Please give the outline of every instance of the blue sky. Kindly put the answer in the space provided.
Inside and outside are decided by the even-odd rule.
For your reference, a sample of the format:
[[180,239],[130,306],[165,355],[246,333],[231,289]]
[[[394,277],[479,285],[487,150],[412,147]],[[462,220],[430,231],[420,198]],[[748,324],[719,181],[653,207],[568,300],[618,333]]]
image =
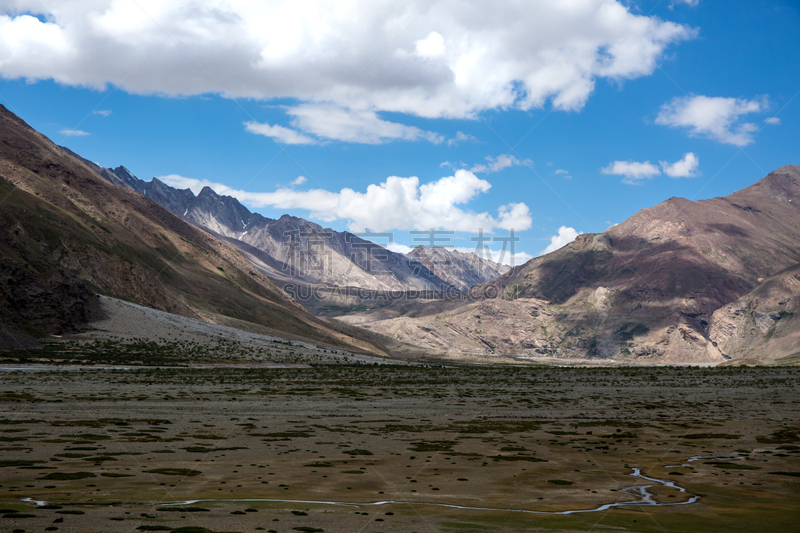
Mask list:
[[452,244],[466,250],[479,228],[500,238],[515,228],[517,262],[568,242],[577,233],[597,232],[671,196],[699,199],[730,194],[784,164],[798,164],[797,141],[800,136],[800,7],[795,1],[638,1],[588,0],[494,5],[466,2],[351,3],[346,6],[311,0],[259,7],[237,0],[156,1],[5,1],[0,13],[0,102],[51,139],[104,166],[124,165],[142,179],[160,178],[180,187],[211,184],[218,192],[235,195],[252,210],[274,219],[287,212],[338,230],[394,231],[397,250],[414,245],[409,230],[433,227],[455,231]]

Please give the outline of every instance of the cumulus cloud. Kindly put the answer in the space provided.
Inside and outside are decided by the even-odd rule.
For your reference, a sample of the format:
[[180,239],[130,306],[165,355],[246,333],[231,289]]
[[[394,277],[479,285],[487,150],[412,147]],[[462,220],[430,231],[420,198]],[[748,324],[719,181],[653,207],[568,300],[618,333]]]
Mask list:
[[549,245],[542,251],[540,255],[545,255],[561,248],[573,241],[577,236],[583,233],[577,231],[571,227],[561,226],[559,229],[557,234],[551,237]]
[[111,110],[96,110],[92,112],[93,114],[100,115],[106,117],[113,113],[112,112]]
[[177,188],[191,188],[197,195],[204,186],[209,186],[219,194],[233,196],[245,204],[255,207],[271,207],[281,209],[302,209],[310,211],[310,217],[324,221],[347,220],[351,231],[362,232],[367,228],[373,231],[402,230],[438,228],[456,231],[476,232],[481,228],[488,232],[500,229],[522,231],[530,228],[532,220],[528,206],[523,203],[512,203],[500,206],[495,217],[486,212],[476,212],[460,207],[491,188],[491,184],[467,170],[460,169],[451,176],[443,177],[436,181],[420,184],[419,178],[390,176],[382,183],[369,185],[364,193],[347,188],[334,192],[321,189],[298,191],[291,188],[281,188],[274,192],[253,192],[234,189],[223,184],[175,175],[159,177],[164,182]]
[[[693,27],[634,13],[620,0],[582,0],[578,2],[508,2],[493,4],[490,12],[479,0],[410,0],[402,3],[359,0],[343,3],[320,0],[256,2],[245,0],[138,0],[134,3],[115,0],[7,0],[0,9],[0,75],[6,79],[53,80],[61,84],[101,89],[112,85],[130,93],[176,96],[218,93],[228,97],[288,100],[287,114],[309,136],[353,142],[384,142],[395,139],[440,141],[436,134],[383,120],[376,113],[389,112],[431,118],[473,118],[485,110],[541,108],[549,102],[557,110],[581,110],[599,79],[625,80],[650,75],[670,46],[697,35]],[[272,124],[267,135],[282,142],[296,137]],[[335,103],[316,120],[306,121],[320,106]]]
[[563,169],[559,169],[554,172],[554,174],[559,175],[560,175],[565,179],[572,179],[572,177],[568,171]]
[[662,125],[688,128],[691,136],[705,137],[716,140],[722,143],[738,146],[745,146],[753,142],[753,134],[758,128],[753,122],[739,122],[739,116],[764,111],[769,106],[766,98],[749,100],[743,99],[719,97],[700,96],[679,97],[663,104],[656,119],[656,123]]
[[601,173],[609,175],[616,175],[623,176],[622,182],[629,184],[638,184],[644,179],[652,179],[654,176],[662,174],[657,166],[652,164],[648,161],[643,162],[629,161],[615,161],[606,167],[599,169]]
[[303,176],[298,176],[296,179],[291,182],[291,185],[297,186],[295,185],[300,185],[306,182],[307,180],[308,179]]
[[72,136],[73,137],[90,135],[89,133],[81,130],[75,129],[66,128],[61,130],[60,129],[60,133],[68,137]]
[[530,166],[534,163],[531,159],[520,160],[515,156],[508,154],[502,154],[496,157],[486,156],[485,158],[487,162],[486,164],[475,164],[470,170],[471,172],[478,173],[497,172],[505,168],[522,165],[526,166]]
[[772,125],[780,125],[781,121],[778,117],[769,117],[764,120],[765,123]]
[[660,163],[664,172],[667,176],[675,178],[688,177],[694,177],[698,176],[699,158],[692,152],[687,152],[682,159],[674,163],[669,163],[661,160]]

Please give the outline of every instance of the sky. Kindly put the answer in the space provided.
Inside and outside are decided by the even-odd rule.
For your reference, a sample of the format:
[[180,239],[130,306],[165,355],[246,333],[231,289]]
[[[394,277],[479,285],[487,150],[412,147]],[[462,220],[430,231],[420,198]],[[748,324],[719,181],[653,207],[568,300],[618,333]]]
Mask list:
[[435,229],[436,243],[465,251],[488,246],[495,260],[517,264],[567,244],[579,234],[601,232],[643,209],[675,196],[696,200],[726,195],[750,185],[784,164],[800,164],[800,1],[674,0],[655,1],[577,0],[484,3],[467,0],[350,1],[138,0],[0,0],[0,103],[56,142],[107,168],[123,165],[146,182],[154,177],[174,186],[199,192],[205,185],[239,199],[247,208],[273,219],[287,213],[342,231],[382,233],[373,240],[400,252],[431,241],[430,228]]

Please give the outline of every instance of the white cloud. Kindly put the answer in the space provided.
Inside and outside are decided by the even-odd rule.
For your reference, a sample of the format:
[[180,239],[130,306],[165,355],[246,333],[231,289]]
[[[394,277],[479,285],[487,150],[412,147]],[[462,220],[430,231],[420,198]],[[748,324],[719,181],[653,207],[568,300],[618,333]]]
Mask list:
[[291,185],[300,185],[306,182],[307,180],[308,179],[303,176],[298,176],[296,179],[291,182]]
[[684,4],[691,7],[695,7],[699,4],[700,0],[673,0],[669,6],[671,10],[676,4]]
[[572,177],[568,171],[563,169],[559,169],[554,172],[554,174],[558,175],[562,175],[564,179],[572,179]]
[[393,252],[399,253],[405,255],[412,251],[414,248],[395,242],[390,242],[381,245]]
[[472,141],[478,140],[475,137],[469,134],[466,134],[460,131],[457,131],[456,136],[453,138],[447,140],[447,145],[452,146],[457,145],[463,142]]
[[535,257],[523,251],[512,254],[509,252],[504,252],[500,249],[495,256],[495,262],[510,266],[518,266],[527,262]]
[[111,110],[96,110],[92,112],[94,113],[92,114],[100,115],[106,117],[113,113],[112,112]]
[[505,168],[513,166],[530,166],[534,163],[531,159],[520,160],[512,155],[506,154],[502,154],[496,157],[486,156],[487,164],[475,164],[469,171],[476,173],[493,172],[497,172]]
[[453,176],[443,177],[436,181],[422,184],[417,177],[389,177],[382,183],[369,185],[364,193],[347,188],[334,192],[318,189],[299,191],[289,188],[281,188],[274,192],[252,192],[234,189],[223,184],[175,175],[159,177],[164,182],[178,188],[191,188],[197,195],[204,186],[209,186],[219,194],[233,196],[245,204],[255,207],[271,207],[281,209],[302,209],[310,211],[310,217],[324,221],[347,220],[351,231],[362,232],[367,228],[373,231],[440,228],[457,231],[477,232],[480,228],[488,232],[499,229],[522,231],[530,228],[532,221],[528,206],[523,203],[513,203],[500,206],[496,217],[486,212],[477,213],[460,207],[491,188],[490,183],[475,176],[472,172],[462,169],[456,171]]
[[781,121],[778,117],[769,117],[764,120],[765,123],[772,125],[780,125]]
[[155,177],[164,183],[180,190],[189,189],[197,196],[204,187],[208,186],[220,194],[233,196],[229,193],[234,190],[222,184],[212,182],[208,180],[200,180],[174,174]]
[[304,135],[300,132],[278,125],[273,125],[252,121],[244,122],[245,130],[251,133],[272,138],[278,143],[285,144],[317,144],[316,140]]
[[652,179],[652,177],[661,174],[659,168],[648,161],[643,162],[629,161],[615,161],[604,168],[600,169],[601,173],[609,175],[616,175],[623,176],[622,182],[628,184],[636,184],[640,183],[642,179]]
[[421,39],[415,42],[415,46],[417,55],[424,58],[433,58],[443,56],[445,52],[445,43],[442,35],[435,31],[432,31],[425,39]]
[[522,231],[528,229],[531,224],[531,217],[528,205],[521,203],[510,203],[499,207],[498,212],[500,219],[497,224],[497,227],[508,230]]
[[739,123],[739,116],[764,111],[769,106],[766,98],[750,100],[733,98],[717,97],[710,97],[701,95],[676,98],[662,105],[655,122],[661,125],[690,128],[690,135],[704,137],[716,140],[722,143],[738,146],[745,146],[753,142],[753,133],[759,128],[753,123],[747,122]]
[[425,140],[438,144],[445,140],[442,136],[433,132],[422,130],[416,127],[383,120],[374,111],[350,109],[334,105],[306,104],[286,109],[288,114],[292,117],[292,125],[297,128],[307,133],[315,135],[321,138],[355,143],[376,144],[394,140]]
[[558,234],[551,237],[549,245],[542,251],[540,255],[545,255],[561,248],[573,241],[577,236],[582,234],[584,232],[579,232],[571,227],[561,226],[558,231]]
[[75,129],[66,128],[61,130],[60,129],[60,133],[68,137],[73,136],[71,137],[85,136],[90,135],[90,134],[84,131]]
[[[288,115],[301,123],[306,135],[352,142],[384,142],[396,139],[437,141],[436,134],[379,119],[375,113],[390,112],[430,118],[473,118],[486,109],[539,109],[549,103],[558,110],[580,110],[590,96],[598,79],[626,80],[650,75],[671,45],[695,37],[698,31],[685,25],[631,12],[622,0],[590,0],[551,2],[502,2],[488,8],[479,0],[410,0],[403,3],[356,0],[345,3],[320,0],[255,2],[248,0],[138,0],[134,3],[117,0],[6,0],[0,10],[0,76],[6,79],[53,80],[60,84],[101,89],[112,85],[130,93],[178,96],[220,93],[227,97],[289,100]],[[336,102],[318,118],[306,124],[308,109]],[[296,137],[271,125],[267,135],[283,142]]]
[[687,152],[682,159],[674,163],[669,163],[661,160],[660,163],[664,172],[667,176],[675,178],[688,177],[694,177],[698,176],[699,158],[692,152]]

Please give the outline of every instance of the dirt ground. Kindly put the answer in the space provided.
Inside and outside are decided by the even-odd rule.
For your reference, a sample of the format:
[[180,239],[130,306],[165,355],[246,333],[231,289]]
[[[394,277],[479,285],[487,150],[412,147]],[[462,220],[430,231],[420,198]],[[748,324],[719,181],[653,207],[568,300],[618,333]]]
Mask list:
[[530,366],[437,367],[360,364],[301,368],[167,368],[2,370],[0,378],[0,531],[113,531],[438,532],[499,531],[796,531],[800,518],[800,368],[565,368]]

